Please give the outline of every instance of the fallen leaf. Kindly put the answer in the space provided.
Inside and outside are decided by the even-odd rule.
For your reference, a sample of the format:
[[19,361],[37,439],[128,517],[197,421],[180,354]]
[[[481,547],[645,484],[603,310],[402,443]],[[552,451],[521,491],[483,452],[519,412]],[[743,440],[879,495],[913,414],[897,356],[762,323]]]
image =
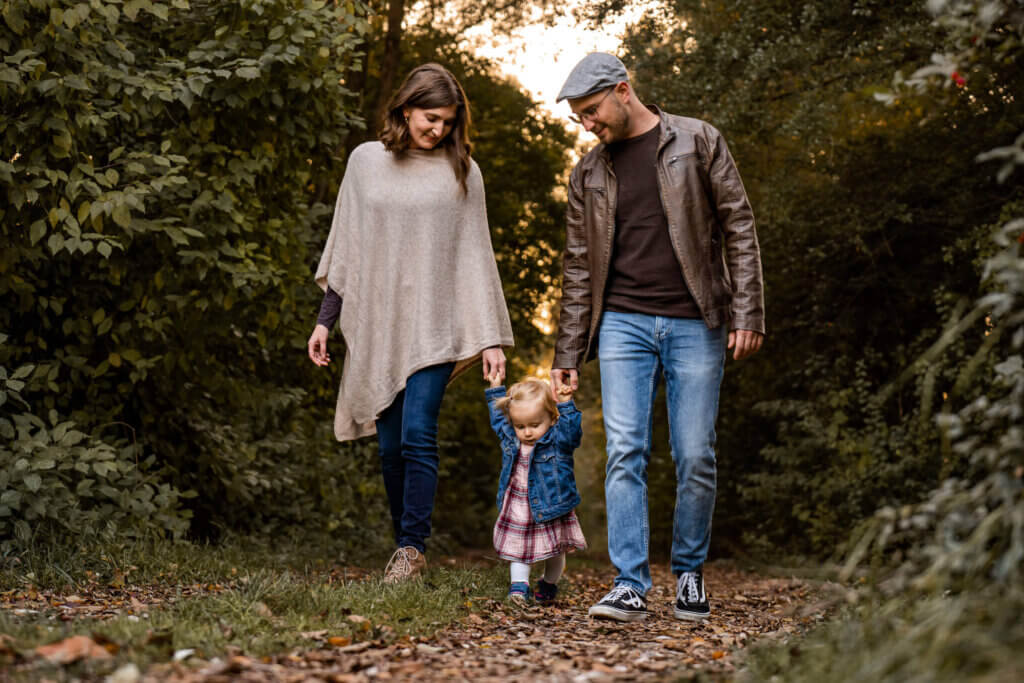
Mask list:
[[361,652],[370,648],[371,644],[370,642],[363,642],[339,648],[337,652],[346,653]]
[[195,649],[191,648],[186,649],[180,649],[174,652],[172,658],[172,662],[177,662],[182,661],[190,657],[195,653]]
[[435,647],[421,643],[416,645],[416,650],[422,653],[434,654],[439,653],[445,652],[445,649],[440,647]]
[[329,631],[325,630],[318,630],[316,631],[311,631],[301,632],[300,635],[302,638],[317,639],[323,639]]
[[326,640],[331,646],[341,647],[349,645],[351,643],[351,639],[347,637],[339,636],[333,636],[335,637],[330,637]]
[[120,667],[111,674],[107,679],[108,683],[135,683],[141,679],[141,673],[138,667],[133,663],[128,663]]
[[237,655],[230,658],[228,662],[228,671],[235,673],[237,673],[251,667],[253,661],[247,657],[239,655]]
[[720,659],[724,657],[726,653],[723,651],[714,651],[712,654],[712,658],[716,660]]
[[35,649],[35,653],[53,663],[64,664],[88,658],[99,659],[109,659],[112,655],[103,647],[87,636],[73,636],[57,643],[39,646]]

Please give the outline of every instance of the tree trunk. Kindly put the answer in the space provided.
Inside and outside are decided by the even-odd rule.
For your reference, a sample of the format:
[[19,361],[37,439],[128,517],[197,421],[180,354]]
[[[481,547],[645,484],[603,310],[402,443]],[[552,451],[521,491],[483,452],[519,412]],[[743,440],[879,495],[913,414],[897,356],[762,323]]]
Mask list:
[[[363,48],[364,52],[361,58],[361,69],[349,69],[346,78],[346,87],[358,96],[357,111],[366,112],[366,93],[368,77],[368,72],[370,65],[371,45],[365,44]],[[377,133],[372,121],[366,121],[366,129],[350,128],[345,140],[345,159],[357,146]]]
[[400,64],[401,50],[402,28],[405,6],[405,0],[389,0],[388,7],[388,28],[384,48],[384,54],[381,64],[381,73],[377,104],[373,121],[368,122],[368,127],[375,133],[378,128],[382,126],[387,104],[396,85],[397,73]]

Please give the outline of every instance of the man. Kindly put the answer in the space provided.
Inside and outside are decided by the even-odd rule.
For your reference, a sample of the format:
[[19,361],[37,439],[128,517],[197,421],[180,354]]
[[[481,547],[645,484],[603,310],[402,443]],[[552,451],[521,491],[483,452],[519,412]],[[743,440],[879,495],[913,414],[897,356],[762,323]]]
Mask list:
[[573,69],[556,100],[568,99],[575,120],[601,141],[572,170],[568,193],[567,232],[559,328],[552,372],[554,391],[566,384],[577,389],[579,366],[596,356],[600,365],[604,421],[607,439],[606,498],[609,555],[618,572],[613,589],[588,611],[594,617],[631,621],[646,618],[646,593],[651,589],[647,489],[653,406],[660,376],[665,376],[671,447],[677,478],[671,566],[677,578],[675,616],[681,619],[705,619],[710,613],[703,577],[716,490],[715,430],[720,386],[727,347],[738,361],[756,352],[763,345],[764,317],[762,273],[753,215],[736,167],[719,131],[703,121],[671,115],[639,102],[620,59],[605,53],[591,53]]

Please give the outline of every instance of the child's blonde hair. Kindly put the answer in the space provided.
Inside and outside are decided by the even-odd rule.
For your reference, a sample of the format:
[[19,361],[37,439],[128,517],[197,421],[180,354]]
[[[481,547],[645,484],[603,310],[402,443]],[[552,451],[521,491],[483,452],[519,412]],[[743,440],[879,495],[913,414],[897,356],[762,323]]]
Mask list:
[[509,417],[510,406],[514,403],[531,403],[539,400],[543,402],[543,407],[553,421],[557,420],[559,413],[550,386],[546,381],[532,377],[523,380],[511,386],[506,396],[500,399],[495,403],[496,407]]

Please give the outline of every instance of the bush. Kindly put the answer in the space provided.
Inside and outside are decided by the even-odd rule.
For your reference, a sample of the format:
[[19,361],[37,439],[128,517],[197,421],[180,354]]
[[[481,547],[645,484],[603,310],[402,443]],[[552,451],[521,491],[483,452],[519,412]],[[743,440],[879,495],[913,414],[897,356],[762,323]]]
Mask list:
[[[50,446],[56,429],[88,435],[55,460],[54,475],[75,458],[94,457],[118,466],[104,473],[127,486],[131,476],[141,477],[131,490],[177,504],[170,491],[192,489],[193,533],[209,537],[228,524],[241,532],[322,521],[334,514],[359,517],[358,495],[325,502],[322,496],[345,492],[334,451],[309,446],[325,436],[333,391],[314,391],[312,364],[302,362],[304,340],[319,297],[310,277],[343,164],[337,155],[347,131],[360,124],[342,80],[366,28],[361,5],[341,6],[320,0],[110,1],[13,0],[4,4],[0,33],[0,140],[5,151],[0,168],[0,327],[11,336],[0,350],[0,363],[10,368],[32,366],[21,393],[35,418],[10,423],[34,457]],[[132,444],[111,443],[100,437],[112,422],[130,425],[137,437]]]
[[[50,410],[47,422],[29,412],[20,394],[24,378],[32,372],[32,366],[23,366],[10,373],[0,365],[0,476],[0,550],[6,552],[17,546],[31,544],[37,537],[53,540],[107,537],[142,537],[156,534],[180,538],[188,528],[189,512],[181,508],[181,501],[192,492],[183,493],[161,480],[154,468],[153,455],[140,461],[141,448],[136,444],[116,445],[93,438],[78,430],[73,421],[61,421],[55,410]],[[11,412],[17,404],[24,412]]]
[[[1019,616],[1024,603],[1024,352],[1024,201],[1008,202],[986,253],[982,284],[984,292],[971,309],[952,316],[946,330],[905,374],[926,378],[946,353],[956,359],[958,372],[948,386],[952,398],[934,420],[941,440],[934,454],[963,464],[959,471],[942,473],[942,481],[923,497],[909,497],[904,505],[883,507],[854,533],[840,578],[872,578],[860,592],[861,606],[844,612],[841,619],[815,633],[804,643],[768,648],[754,655],[748,671],[756,679],[900,681],[909,680],[1014,680],[1019,677],[1024,634]],[[992,73],[1024,57],[1024,17],[1009,2],[972,2],[964,0],[933,0],[927,4],[948,32],[945,50],[906,80],[898,74],[893,92],[882,94],[888,103],[934,91],[936,83],[949,84],[953,74],[1000,88]],[[980,154],[978,161],[1003,160],[996,179],[1002,184],[1024,165],[1024,133],[1017,133],[1015,143]],[[978,318],[985,321],[984,334],[964,335]]]

